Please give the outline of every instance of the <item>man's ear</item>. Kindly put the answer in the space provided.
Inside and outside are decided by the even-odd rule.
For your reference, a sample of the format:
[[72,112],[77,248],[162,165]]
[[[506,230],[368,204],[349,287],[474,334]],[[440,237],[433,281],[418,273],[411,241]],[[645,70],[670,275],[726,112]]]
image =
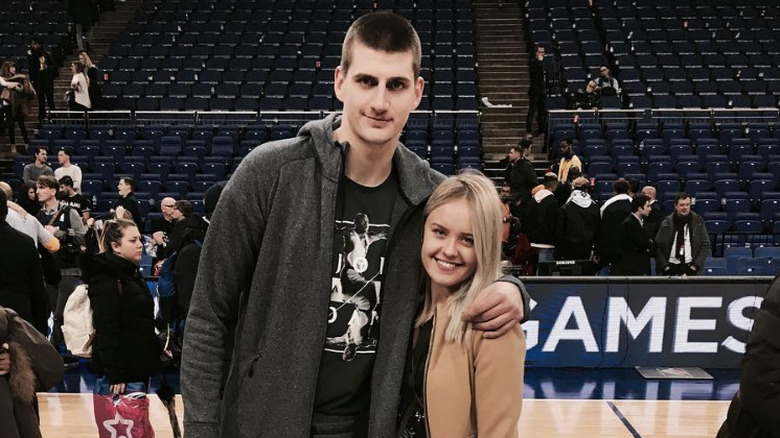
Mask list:
[[346,79],[346,72],[340,65],[335,68],[334,74],[334,92],[336,96],[339,100],[343,102],[341,95],[341,91],[343,86]]

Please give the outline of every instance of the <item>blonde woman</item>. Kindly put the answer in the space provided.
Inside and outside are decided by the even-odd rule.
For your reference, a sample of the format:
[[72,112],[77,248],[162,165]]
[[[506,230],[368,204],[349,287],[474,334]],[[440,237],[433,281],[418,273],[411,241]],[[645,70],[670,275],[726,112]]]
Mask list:
[[74,74],[70,84],[73,94],[68,103],[70,111],[87,111],[91,109],[91,103],[89,95],[89,84],[90,82],[85,73],[85,67],[83,63],[79,61],[74,61],[71,65],[71,72]]
[[78,59],[84,65],[85,71],[89,86],[88,88],[88,92],[92,110],[98,109],[102,93],[98,79],[98,73],[97,66],[92,62],[88,53],[83,50],[79,52]]
[[424,269],[422,284],[425,300],[415,324],[411,354],[407,361],[407,371],[401,400],[399,436],[439,438],[460,437],[516,437],[522,402],[525,349],[525,338],[519,324],[504,336],[496,339],[485,339],[461,318],[478,292],[500,278],[501,220],[501,203],[493,183],[479,172],[466,172],[446,179],[433,193],[424,210],[425,217],[421,255]]

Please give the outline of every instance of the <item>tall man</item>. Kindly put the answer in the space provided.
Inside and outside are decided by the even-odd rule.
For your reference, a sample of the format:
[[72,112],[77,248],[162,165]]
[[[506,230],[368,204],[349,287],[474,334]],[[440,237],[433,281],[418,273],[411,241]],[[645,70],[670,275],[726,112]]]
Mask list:
[[135,223],[141,228],[143,223],[139,204],[133,192],[133,188],[134,180],[128,176],[120,177],[117,188],[118,189],[119,199],[114,204],[112,208],[113,211],[117,212],[120,207],[125,210],[130,212]]
[[25,166],[23,170],[23,182],[29,187],[36,188],[38,178],[42,175],[54,175],[53,170],[47,164],[48,152],[46,148],[42,147],[36,147],[34,154],[34,162]]
[[651,208],[650,199],[643,195],[639,195],[631,200],[631,213],[620,225],[619,231],[621,251],[619,259],[613,262],[611,275],[637,276],[644,275],[650,275],[651,271],[650,264],[650,254],[653,248],[653,239],[648,236],[644,227],[644,221],[648,217]]
[[82,170],[78,166],[71,163],[71,158],[74,153],[74,149],[71,147],[65,147],[59,151],[57,156],[60,167],[59,167],[54,171],[54,175],[57,180],[59,180],[65,176],[69,176],[72,180],[74,190],[78,193],[81,193]]
[[650,213],[644,222],[644,226],[648,235],[654,238],[659,230],[663,217],[663,211],[657,200],[657,192],[656,188],[650,185],[647,185],[642,188],[641,194],[646,196],[650,199],[651,207]]
[[44,49],[42,38],[34,37],[31,42],[28,52],[28,62],[30,78],[38,96],[38,104],[39,108],[38,119],[41,124],[44,120],[46,111],[46,102],[48,101],[49,110],[55,110],[55,106],[53,93],[54,89],[54,79],[58,72],[50,53]]
[[[185,331],[181,383],[185,405],[185,426],[188,437],[395,437],[398,397],[418,294],[423,204],[442,177],[397,141],[411,111],[419,105],[423,89],[419,37],[406,19],[391,13],[377,12],[364,15],[347,30],[340,63],[335,72],[334,90],[344,105],[343,116],[335,115],[305,125],[296,138],[276,143],[275,147],[254,149],[242,162],[222,192],[205,241]],[[522,315],[518,285],[501,281],[482,291],[467,315],[477,329],[512,327]],[[374,235],[387,232],[387,239],[355,242],[337,230]],[[483,310],[499,316],[491,323]],[[355,329],[340,341],[348,326]],[[353,290],[358,282],[367,287]]]
[[90,201],[80,193],[75,192],[74,183],[70,176],[65,175],[58,180],[60,187],[59,200],[61,201],[61,205],[66,205],[76,210],[82,217],[85,221],[89,219],[90,213],[93,207]]
[[546,132],[546,98],[551,88],[552,70],[550,66],[545,60],[545,46],[539,45],[529,63],[529,75],[530,82],[528,92],[530,98],[526,121],[526,138],[532,137],[532,128],[534,116],[536,116],[539,132],[542,133]]
[[174,210],[176,206],[176,200],[170,197],[164,197],[160,203],[160,208],[162,215],[152,221],[151,228],[152,236],[157,248],[156,258],[159,260],[166,258],[170,253],[168,249],[168,245],[174,230],[175,224],[173,217]]
[[530,151],[531,142],[525,139],[518,141],[518,145],[511,148],[509,154],[509,162],[505,171],[505,182],[509,183],[511,187],[514,202],[520,201],[521,209],[524,204],[527,204],[531,197],[530,193],[532,188],[538,185],[538,178],[531,162],[527,157]]
[[54,325],[52,335],[52,343],[57,347],[63,345],[62,333],[61,329],[65,304],[73,291],[78,284],[81,274],[78,263],[78,259],[82,248],[85,244],[84,239],[86,228],[76,210],[66,206],[60,206],[56,197],[59,187],[59,182],[52,176],[41,176],[38,181],[37,188],[38,198],[42,205],[41,209],[38,214],[38,219],[48,231],[60,240],[60,248],[55,255],[56,264],[60,269],[61,279],[56,289],[52,288],[49,289],[50,306],[54,309]]
[[691,210],[691,196],[681,191],[675,201],[675,212],[666,217],[662,222],[655,240],[657,247],[656,254],[657,272],[664,275],[696,275],[700,272],[705,260],[711,253],[710,243],[706,228],[702,217]]
[[600,263],[602,267],[610,266],[620,258],[622,243],[622,237],[620,231],[621,225],[626,218],[631,214],[632,205],[631,204],[632,198],[628,194],[630,187],[629,183],[625,179],[621,178],[613,182],[613,189],[615,194],[602,205],[600,210],[601,222],[601,229],[597,246],[597,253],[600,258]]

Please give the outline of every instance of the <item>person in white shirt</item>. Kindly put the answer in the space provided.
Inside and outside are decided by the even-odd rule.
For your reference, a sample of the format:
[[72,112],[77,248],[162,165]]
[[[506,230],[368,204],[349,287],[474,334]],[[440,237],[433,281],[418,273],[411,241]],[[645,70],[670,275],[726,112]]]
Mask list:
[[54,176],[59,181],[64,176],[70,176],[73,181],[73,187],[77,193],[82,193],[80,188],[82,179],[82,171],[78,166],[71,163],[71,158],[74,153],[74,149],[71,147],[65,147],[59,151],[57,156],[60,167],[54,170]]
[[91,109],[91,103],[89,95],[89,80],[85,73],[85,67],[83,63],[79,61],[74,61],[71,65],[71,70],[73,74],[73,77],[71,81],[71,90],[74,92],[73,97],[69,101],[69,109],[72,111],[87,111]]

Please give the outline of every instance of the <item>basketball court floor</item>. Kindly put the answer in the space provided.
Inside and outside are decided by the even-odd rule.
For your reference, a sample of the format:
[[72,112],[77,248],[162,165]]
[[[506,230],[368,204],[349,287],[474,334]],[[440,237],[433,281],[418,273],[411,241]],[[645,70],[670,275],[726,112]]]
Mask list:
[[[547,438],[570,437],[619,438],[715,437],[728,409],[729,401],[738,388],[739,370],[706,370],[715,378],[711,380],[645,380],[632,368],[597,369],[573,369],[527,368],[522,416],[518,425],[520,437]],[[92,413],[92,389],[95,379],[83,366],[67,371],[63,384],[51,392],[39,395],[43,437],[94,438],[97,434]],[[166,410],[155,395],[150,395],[150,415],[158,438],[172,437],[171,428]],[[180,423],[182,419],[182,400],[177,396],[176,406]],[[174,387],[178,387],[178,377],[172,374],[168,379]],[[159,384],[156,379],[152,384],[153,388]]]

